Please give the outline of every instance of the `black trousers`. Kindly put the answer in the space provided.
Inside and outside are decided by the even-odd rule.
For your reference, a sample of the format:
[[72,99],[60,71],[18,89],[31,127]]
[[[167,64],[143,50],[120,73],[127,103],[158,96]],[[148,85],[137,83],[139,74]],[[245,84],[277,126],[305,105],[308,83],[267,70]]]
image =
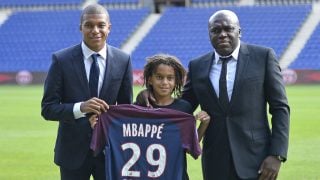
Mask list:
[[229,142],[226,124],[226,121],[216,121],[216,127],[211,135],[215,140],[215,144],[211,144],[210,146],[204,147],[202,157],[202,164],[203,176],[204,180],[240,180],[235,169]]
[[[211,166],[206,163],[208,162],[203,160],[205,159],[202,159],[203,176],[204,180],[216,180],[214,179],[221,180],[257,180],[258,178],[259,177],[255,178],[243,179],[239,177],[236,171],[233,160],[230,148],[228,144],[228,140],[226,139],[225,138],[223,142],[227,142],[225,143],[221,143],[221,146],[225,148],[218,149],[222,152],[218,153],[219,158],[214,158],[219,160],[219,166],[216,167],[216,169]],[[209,155],[205,154],[202,155],[202,156],[208,159],[210,159]]]
[[105,165],[105,157],[103,153],[100,153],[98,156],[94,157],[92,151],[90,151],[87,156],[84,162],[80,168],[72,170],[64,168],[60,166],[60,170],[61,180],[90,180],[90,176],[92,175],[95,180],[106,180]]

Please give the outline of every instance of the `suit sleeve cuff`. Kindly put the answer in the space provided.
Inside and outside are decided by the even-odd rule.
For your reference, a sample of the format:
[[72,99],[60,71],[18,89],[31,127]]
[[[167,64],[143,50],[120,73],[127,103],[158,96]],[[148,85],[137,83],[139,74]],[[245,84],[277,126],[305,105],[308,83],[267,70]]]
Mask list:
[[77,119],[84,117],[85,117],[85,113],[81,112],[80,107],[82,102],[77,102],[79,103],[75,103],[73,107],[73,110],[74,118]]

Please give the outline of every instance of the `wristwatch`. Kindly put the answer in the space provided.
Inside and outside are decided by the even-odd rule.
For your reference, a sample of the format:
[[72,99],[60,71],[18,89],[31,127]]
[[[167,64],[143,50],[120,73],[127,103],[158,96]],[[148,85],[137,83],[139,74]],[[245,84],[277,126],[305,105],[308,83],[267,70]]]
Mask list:
[[275,156],[279,161],[284,162],[285,160],[286,159],[281,156]]

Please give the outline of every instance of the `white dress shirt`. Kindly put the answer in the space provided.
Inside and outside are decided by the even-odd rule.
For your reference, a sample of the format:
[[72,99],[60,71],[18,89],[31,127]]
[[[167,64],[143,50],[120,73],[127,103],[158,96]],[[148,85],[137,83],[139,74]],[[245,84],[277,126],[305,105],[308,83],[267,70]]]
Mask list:
[[[99,52],[92,51],[82,40],[81,46],[83,54],[83,57],[85,68],[87,80],[89,81],[90,70],[93,60],[91,56],[91,55],[96,53],[100,55],[97,57],[97,61],[99,66],[100,73],[99,73],[98,92],[98,97],[103,84],[104,76],[106,70],[107,48],[106,44]],[[73,111],[75,119],[82,118],[80,117],[85,117],[85,113],[82,113],[80,110],[80,106],[82,102],[79,102],[74,104]]]
[[[232,57],[232,59],[228,62],[227,67],[227,73],[226,77],[227,85],[227,89],[229,101],[230,101],[232,95],[235,78],[238,58],[240,46],[240,41],[238,45],[231,55]],[[222,64],[221,60],[219,60],[219,57],[223,57],[224,56],[220,56],[215,50],[214,59],[210,71],[209,76],[210,80],[217,95],[219,98],[219,81],[221,72]]]

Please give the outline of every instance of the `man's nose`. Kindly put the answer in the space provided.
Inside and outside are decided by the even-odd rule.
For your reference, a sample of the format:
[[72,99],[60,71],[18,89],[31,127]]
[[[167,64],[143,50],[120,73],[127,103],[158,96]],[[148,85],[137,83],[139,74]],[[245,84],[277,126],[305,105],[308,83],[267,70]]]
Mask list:
[[227,32],[225,30],[221,30],[221,33],[218,35],[223,37],[227,36]]
[[99,32],[99,30],[98,26],[94,26],[92,30],[92,32]]

